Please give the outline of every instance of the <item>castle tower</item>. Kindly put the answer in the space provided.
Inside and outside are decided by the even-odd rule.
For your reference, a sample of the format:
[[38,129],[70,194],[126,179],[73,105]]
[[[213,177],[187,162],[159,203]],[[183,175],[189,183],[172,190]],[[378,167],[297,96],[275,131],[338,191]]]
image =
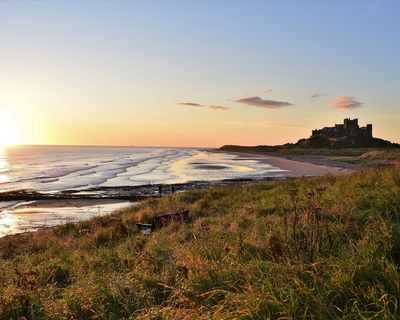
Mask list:
[[366,127],[366,133],[368,138],[372,138],[373,136],[373,128],[372,124],[367,124]]
[[347,130],[358,128],[359,128],[358,121],[358,119],[355,119],[351,120],[350,118],[346,118],[345,120],[344,118],[344,129]]

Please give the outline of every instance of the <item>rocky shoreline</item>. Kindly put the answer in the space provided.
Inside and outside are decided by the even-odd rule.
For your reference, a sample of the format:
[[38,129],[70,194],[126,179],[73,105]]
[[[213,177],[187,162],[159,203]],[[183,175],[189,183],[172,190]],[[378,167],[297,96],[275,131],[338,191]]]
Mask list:
[[254,183],[258,182],[267,181],[287,179],[291,177],[283,177],[244,178],[233,179],[229,179],[214,181],[194,181],[185,183],[173,184],[153,184],[137,186],[96,187],[83,190],[66,190],[54,192],[43,192],[31,190],[19,190],[4,192],[0,192],[0,201],[28,201],[51,200],[125,200],[135,202],[151,197],[158,197],[164,195],[171,194],[188,190],[205,188],[220,185],[228,185]]

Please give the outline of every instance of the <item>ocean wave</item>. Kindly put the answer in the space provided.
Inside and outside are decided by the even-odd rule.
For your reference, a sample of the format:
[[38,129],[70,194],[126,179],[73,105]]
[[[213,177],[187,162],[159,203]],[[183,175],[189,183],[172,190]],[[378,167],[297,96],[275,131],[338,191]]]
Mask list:
[[[1,185],[0,190],[10,190],[28,189],[40,191],[60,191],[70,189],[85,190],[83,189],[99,186],[131,186],[152,183],[171,183],[198,180],[218,180],[261,175],[273,175],[282,174],[282,170],[253,160],[239,160],[239,156],[219,153],[209,153],[205,151],[193,149],[167,148],[131,148],[71,147],[67,148],[51,147],[29,149],[29,157],[17,152],[7,160],[9,170],[7,177],[10,181]],[[214,170],[218,167],[225,170]],[[27,149],[23,149],[19,152],[23,153]]]

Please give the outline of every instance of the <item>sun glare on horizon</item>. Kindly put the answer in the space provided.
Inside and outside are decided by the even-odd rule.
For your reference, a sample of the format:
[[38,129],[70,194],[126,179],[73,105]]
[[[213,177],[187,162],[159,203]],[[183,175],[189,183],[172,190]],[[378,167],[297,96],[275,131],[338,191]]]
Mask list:
[[20,135],[18,131],[17,127],[13,118],[10,114],[6,113],[0,111],[0,146],[19,144],[21,143]]

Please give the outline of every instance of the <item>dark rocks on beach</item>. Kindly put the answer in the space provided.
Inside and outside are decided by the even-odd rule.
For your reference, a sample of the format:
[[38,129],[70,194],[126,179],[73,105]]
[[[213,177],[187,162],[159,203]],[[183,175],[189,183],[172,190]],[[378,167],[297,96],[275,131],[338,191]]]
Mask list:
[[[86,190],[66,190],[55,192],[42,192],[30,190],[19,190],[4,192],[0,192],[0,201],[24,201],[47,200],[112,200],[119,200],[138,201],[152,197],[156,197],[186,190],[206,188],[211,186],[233,184],[239,184],[263,181],[266,177],[258,178],[247,178],[229,179],[217,181],[194,181],[186,183],[167,185],[157,185],[134,186],[100,187],[91,188]],[[270,180],[282,179],[278,177],[271,177]]]

